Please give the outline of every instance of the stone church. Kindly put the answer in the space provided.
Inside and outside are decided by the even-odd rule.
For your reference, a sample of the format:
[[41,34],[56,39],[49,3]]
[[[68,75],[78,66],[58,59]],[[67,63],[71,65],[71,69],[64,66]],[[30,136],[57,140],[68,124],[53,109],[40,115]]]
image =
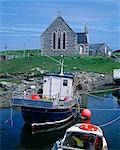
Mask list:
[[85,29],[84,32],[80,33],[75,33],[68,25],[64,20],[61,16],[57,17],[49,27],[42,33],[41,38],[41,43],[42,55],[49,55],[53,56],[62,55],[74,55],[78,54],[83,55],[89,55],[89,41],[87,25],[85,25]]
[[91,55],[98,56],[96,55],[103,56],[109,56],[112,50],[104,43],[92,44],[89,43],[89,37],[88,28],[86,24],[84,30],[85,31],[78,33],[74,32],[68,25],[62,17],[58,16],[48,28],[42,33],[41,38],[41,50],[42,48],[41,54],[44,55],[54,56],[67,55],[84,55],[88,56]]

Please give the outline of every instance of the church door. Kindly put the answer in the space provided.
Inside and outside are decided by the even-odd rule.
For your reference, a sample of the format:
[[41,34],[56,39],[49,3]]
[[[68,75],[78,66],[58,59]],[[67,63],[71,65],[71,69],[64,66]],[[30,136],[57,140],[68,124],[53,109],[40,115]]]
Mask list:
[[82,55],[84,54],[84,46],[80,45],[79,48],[79,54]]

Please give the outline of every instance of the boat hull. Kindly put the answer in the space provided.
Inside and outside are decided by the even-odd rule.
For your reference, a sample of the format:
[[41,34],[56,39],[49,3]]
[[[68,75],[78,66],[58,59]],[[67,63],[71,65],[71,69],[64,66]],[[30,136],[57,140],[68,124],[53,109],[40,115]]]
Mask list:
[[119,85],[120,85],[120,78],[115,78],[113,79],[116,84]]
[[26,123],[32,124],[37,126],[38,125],[48,125],[57,124],[68,121],[70,119],[74,117],[74,110],[72,108],[60,109],[49,109],[39,108],[25,107],[21,107],[22,113],[23,118]]

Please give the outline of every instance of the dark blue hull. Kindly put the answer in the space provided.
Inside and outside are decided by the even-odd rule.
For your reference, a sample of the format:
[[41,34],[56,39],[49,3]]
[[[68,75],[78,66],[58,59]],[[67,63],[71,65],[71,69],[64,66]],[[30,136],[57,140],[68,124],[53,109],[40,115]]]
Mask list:
[[46,124],[50,125],[49,124],[51,125],[53,122],[53,124],[57,124],[67,121],[72,118],[74,117],[74,110],[72,108],[60,109],[49,109],[39,108],[25,107],[20,108],[22,109],[22,115],[25,122],[31,124],[37,124],[37,123],[41,125],[48,125]]

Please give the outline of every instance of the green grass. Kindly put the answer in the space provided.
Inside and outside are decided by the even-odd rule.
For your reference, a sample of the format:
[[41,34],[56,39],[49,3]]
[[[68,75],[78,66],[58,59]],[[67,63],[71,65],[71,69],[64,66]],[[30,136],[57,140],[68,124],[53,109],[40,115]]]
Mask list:
[[[59,72],[60,65],[51,59],[45,56],[42,56],[38,55],[38,51],[31,51],[29,52],[33,54],[29,57],[31,58],[18,58],[14,60],[11,60],[1,61],[0,66],[0,72],[6,73],[5,72],[11,73],[15,73],[22,72],[22,73],[27,72],[29,69],[33,68],[38,67],[47,71],[54,72]],[[79,72],[81,71],[94,72],[109,74],[112,74],[113,70],[113,69],[117,69],[120,68],[120,63],[116,62],[113,62],[110,58],[98,57],[77,57],[73,56],[75,57],[64,57],[64,64],[67,66],[64,66],[64,71],[67,72]],[[52,57],[55,59],[60,60],[60,57]],[[17,53],[24,53],[22,52],[21,51]]]
[[[13,55],[19,57],[17,58],[21,57],[20,58],[24,56],[24,50],[13,50],[15,51],[11,50],[9,51],[4,51],[0,52],[0,55],[5,55],[9,56]],[[25,55],[27,58],[28,54],[28,53],[32,56],[38,56],[36,55],[40,54],[41,51],[39,49],[37,50],[25,50]]]

